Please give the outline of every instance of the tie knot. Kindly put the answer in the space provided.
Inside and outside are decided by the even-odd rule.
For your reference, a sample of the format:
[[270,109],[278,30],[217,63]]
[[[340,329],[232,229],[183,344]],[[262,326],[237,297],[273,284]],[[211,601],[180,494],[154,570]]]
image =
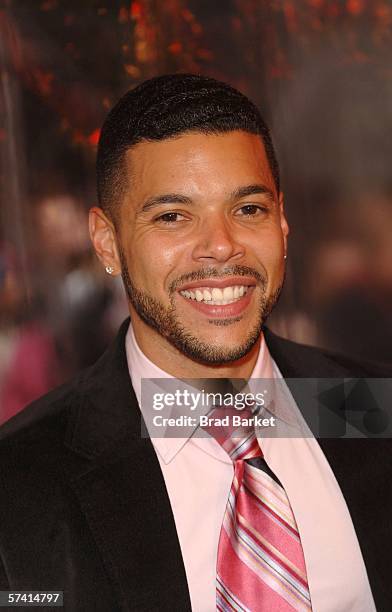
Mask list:
[[244,460],[263,456],[255,432],[253,421],[254,417],[249,407],[240,411],[230,406],[219,406],[212,409],[208,415],[208,423],[203,428],[209,435],[215,439],[230,457],[233,461]]

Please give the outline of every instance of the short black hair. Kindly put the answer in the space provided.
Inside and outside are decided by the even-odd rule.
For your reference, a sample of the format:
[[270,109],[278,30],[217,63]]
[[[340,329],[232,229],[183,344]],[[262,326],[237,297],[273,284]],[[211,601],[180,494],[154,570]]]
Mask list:
[[158,141],[186,133],[195,132],[206,134],[219,134],[239,130],[258,135],[262,139],[276,188],[279,193],[279,168],[269,130],[256,106],[243,94],[229,85],[206,76],[180,73],[159,76],[145,81],[125,94],[108,114],[101,131],[97,155],[97,183],[99,204],[114,221],[116,205],[121,201],[126,183],[124,168],[124,157],[127,150],[139,142]]

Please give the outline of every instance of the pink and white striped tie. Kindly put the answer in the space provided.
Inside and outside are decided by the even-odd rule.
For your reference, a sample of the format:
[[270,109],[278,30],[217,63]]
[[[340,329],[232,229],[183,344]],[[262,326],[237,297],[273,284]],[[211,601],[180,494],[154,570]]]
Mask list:
[[232,459],[234,464],[234,475],[219,540],[217,564],[217,610],[225,612],[234,610],[238,612],[284,612],[294,610],[308,612],[312,610],[302,546],[295,519],[284,488],[265,462],[253,429],[247,432],[241,431],[242,438],[231,438],[232,432],[227,435],[212,433],[209,427],[208,432],[217,440]]

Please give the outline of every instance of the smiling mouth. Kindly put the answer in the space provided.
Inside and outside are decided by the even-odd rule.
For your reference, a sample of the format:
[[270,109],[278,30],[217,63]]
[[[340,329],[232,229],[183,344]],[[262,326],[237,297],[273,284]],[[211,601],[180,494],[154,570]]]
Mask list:
[[188,300],[212,306],[223,306],[237,302],[243,298],[253,286],[247,285],[239,285],[235,285],[227,286],[223,288],[203,286],[193,289],[189,289],[180,291],[181,295]]

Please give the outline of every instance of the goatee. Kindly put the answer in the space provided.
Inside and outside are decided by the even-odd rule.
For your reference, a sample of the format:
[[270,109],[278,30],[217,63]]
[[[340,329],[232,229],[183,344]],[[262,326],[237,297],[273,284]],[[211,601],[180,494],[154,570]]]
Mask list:
[[[120,250],[120,256],[122,271],[122,277],[127,296],[135,311],[144,322],[165,338],[181,352],[188,357],[201,363],[214,365],[231,363],[240,359],[249,353],[258,340],[264,323],[278,301],[282,286],[272,295],[268,297],[265,294],[266,278],[257,271],[246,266],[232,266],[219,271],[210,268],[184,275],[176,279],[169,287],[170,306],[166,307],[148,293],[137,288],[130,277],[128,267],[123,253]],[[176,288],[187,282],[234,275],[252,277],[256,279],[261,290],[256,321],[241,344],[235,347],[229,347],[222,345],[214,345],[201,341],[182,325],[176,313],[175,302]],[[209,323],[219,326],[225,326],[235,323],[240,317],[225,319],[211,319]]]

